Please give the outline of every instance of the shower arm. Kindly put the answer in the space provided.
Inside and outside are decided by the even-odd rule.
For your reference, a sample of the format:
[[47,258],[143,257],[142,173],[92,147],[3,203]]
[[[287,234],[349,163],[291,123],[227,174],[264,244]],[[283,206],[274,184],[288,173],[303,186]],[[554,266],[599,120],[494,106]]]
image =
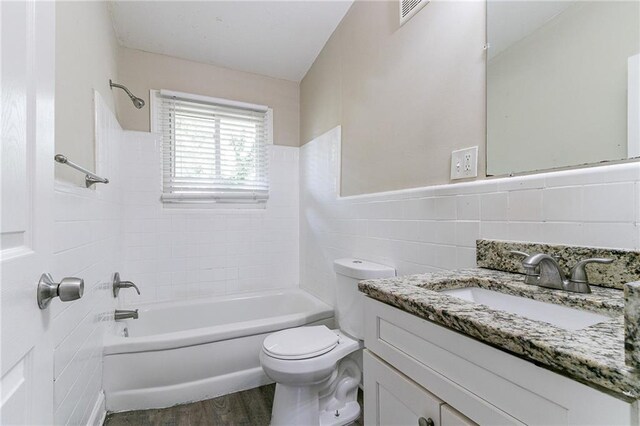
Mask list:
[[121,89],[126,92],[126,93],[129,97],[137,109],[140,109],[145,106],[145,101],[140,98],[136,97],[126,86],[112,82],[111,78],[109,81],[110,87],[112,89],[115,87]]
[[115,87],[124,90],[132,100],[136,98],[128,88],[123,85],[115,83],[113,83],[111,79],[109,80],[110,88],[111,88]]

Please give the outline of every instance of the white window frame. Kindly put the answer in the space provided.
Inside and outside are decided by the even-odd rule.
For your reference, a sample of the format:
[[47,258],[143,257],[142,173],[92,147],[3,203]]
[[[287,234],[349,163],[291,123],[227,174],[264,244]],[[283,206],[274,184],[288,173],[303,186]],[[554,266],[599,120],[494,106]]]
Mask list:
[[[197,101],[202,101],[226,106],[253,109],[266,109],[267,129],[267,137],[266,144],[269,152],[273,143],[273,109],[267,106],[219,98],[174,91],[164,90],[150,89],[150,103],[149,108],[151,132],[160,136],[161,144],[163,144],[162,137],[162,131],[158,121],[161,108],[160,95],[172,95]],[[177,202],[162,201],[163,207],[168,208],[213,209],[266,209],[268,199],[257,202],[250,199],[246,200],[233,200],[233,199],[221,201],[200,202],[194,199],[187,199]],[[163,165],[160,163],[161,173],[161,177],[164,174]],[[163,186],[161,181],[160,183],[161,193],[163,190]]]

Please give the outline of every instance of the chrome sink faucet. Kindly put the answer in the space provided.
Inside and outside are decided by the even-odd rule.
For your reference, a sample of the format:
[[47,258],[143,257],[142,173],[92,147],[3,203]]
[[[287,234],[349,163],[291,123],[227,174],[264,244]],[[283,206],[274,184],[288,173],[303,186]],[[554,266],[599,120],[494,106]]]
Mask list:
[[116,309],[114,315],[114,320],[134,319],[138,319],[138,309],[132,310],[120,310]]
[[543,287],[579,293],[590,293],[591,291],[585,266],[590,263],[596,263],[609,264],[614,261],[611,259],[600,258],[586,259],[579,262],[571,269],[568,280],[565,276],[560,265],[554,257],[543,253],[538,253],[527,256],[522,262],[523,267],[526,275],[525,282],[529,284],[534,284]]
[[[542,287],[560,289],[564,290],[564,283],[567,281],[561,268],[556,259],[549,255],[541,253],[536,254],[530,255],[523,259],[522,264],[526,274],[529,278],[530,276],[530,284],[535,284]],[[539,273],[535,279],[531,279],[534,276],[533,271],[537,268]]]

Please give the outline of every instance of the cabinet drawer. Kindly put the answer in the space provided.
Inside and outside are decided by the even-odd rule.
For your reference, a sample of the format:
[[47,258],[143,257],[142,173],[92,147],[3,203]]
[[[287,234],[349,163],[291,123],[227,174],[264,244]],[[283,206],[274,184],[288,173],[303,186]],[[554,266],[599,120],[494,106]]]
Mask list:
[[478,426],[477,424],[454,409],[450,406],[446,404],[441,406],[441,426]]
[[365,376],[364,380],[365,412],[365,424],[370,425],[395,426],[417,426],[420,418],[432,419],[434,426],[440,426],[440,407],[444,402],[402,374],[393,369],[365,349],[363,357]]

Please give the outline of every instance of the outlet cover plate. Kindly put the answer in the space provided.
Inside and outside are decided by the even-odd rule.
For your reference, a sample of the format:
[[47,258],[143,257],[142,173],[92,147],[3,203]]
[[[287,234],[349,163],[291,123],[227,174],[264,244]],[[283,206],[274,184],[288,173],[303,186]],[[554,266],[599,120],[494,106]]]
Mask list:
[[452,150],[451,161],[451,180],[463,179],[477,177],[478,150],[478,146],[476,146],[453,151]]

